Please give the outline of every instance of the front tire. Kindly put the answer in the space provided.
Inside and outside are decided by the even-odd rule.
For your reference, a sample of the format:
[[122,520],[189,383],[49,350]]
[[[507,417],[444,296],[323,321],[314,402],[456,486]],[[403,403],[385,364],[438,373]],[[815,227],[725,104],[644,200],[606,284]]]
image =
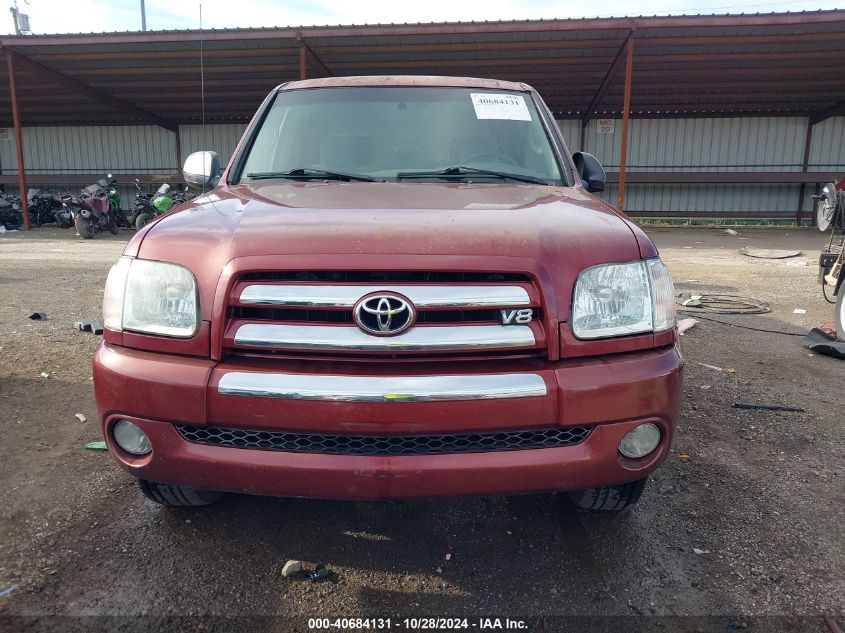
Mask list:
[[589,489],[569,493],[570,499],[578,508],[591,511],[608,512],[619,512],[637,503],[641,496],[647,481],[647,477],[640,480],[620,485]]
[[74,224],[77,231],[79,235],[85,239],[93,239],[95,232],[91,225],[90,225],[88,221],[80,215],[77,215],[74,219]]
[[107,226],[109,231],[114,235],[118,235],[119,231],[118,223],[117,218],[113,213],[109,213],[108,222]]
[[135,222],[135,226],[136,230],[140,230],[149,222],[153,219],[153,215],[146,213],[142,213],[138,215],[138,216]]
[[214,491],[199,490],[185,486],[164,484],[138,479],[138,485],[145,496],[160,505],[182,507],[194,507],[208,505],[219,499],[223,493]]

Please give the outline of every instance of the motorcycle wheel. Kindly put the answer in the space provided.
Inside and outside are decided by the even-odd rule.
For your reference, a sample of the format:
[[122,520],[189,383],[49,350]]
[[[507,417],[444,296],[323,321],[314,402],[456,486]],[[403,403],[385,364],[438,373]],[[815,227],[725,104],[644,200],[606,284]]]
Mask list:
[[34,227],[41,227],[42,225],[41,212],[38,210],[32,211],[34,210],[30,209],[30,219]]
[[4,226],[7,231],[19,230],[23,223],[23,216],[22,212],[15,210],[11,210],[0,216],[0,223]]
[[108,230],[114,235],[118,235],[119,231],[117,219],[113,213],[109,213],[107,226]]
[[153,219],[153,215],[146,213],[142,213],[138,215],[138,216],[135,222],[135,226],[136,230],[140,230],[149,222]]
[[80,236],[86,239],[91,239],[95,236],[95,231],[91,223],[87,221],[81,215],[77,215],[74,219],[74,224]]

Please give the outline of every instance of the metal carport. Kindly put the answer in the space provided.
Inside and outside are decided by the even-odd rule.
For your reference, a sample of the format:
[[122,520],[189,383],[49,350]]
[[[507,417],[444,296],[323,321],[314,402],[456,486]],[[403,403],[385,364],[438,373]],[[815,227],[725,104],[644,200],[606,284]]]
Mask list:
[[[845,111],[845,10],[773,14],[582,19],[531,21],[336,26],[0,37],[0,85],[10,85],[9,93],[0,94],[0,121],[14,124],[19,168],[15,174],[0,173],[0,184],[13,183],[26,190],[21,128],[25,126],[135,125],[152,124],[176,133],[177,148],[172,161],[179,166],[178,129],[201,120],[200,48],[205,70],[205,121],[210,122],[246,122],[269,89],[282,82],[308,76],[376,74],[453,74],[526,81],[536,87],[560,120],[580,120],[581,148],[588,122],[599,117],[621,117],[622,129],[618,169],[608,175],[618,188],[618,205],[624,207],[625,183],[764,183],[801,185],[794,215],[800,221],[806,199],[804,188],[842,175],[837,171],[809,171],[808,161],[814,126]],[[629,118],[710,118],[735,117],[807,117],[802,170],[627,171],[626,166]],[[87,182],[93,174],[63,173],[62,182]],[[53,175],[36,177],[32,181],[58,182]]]

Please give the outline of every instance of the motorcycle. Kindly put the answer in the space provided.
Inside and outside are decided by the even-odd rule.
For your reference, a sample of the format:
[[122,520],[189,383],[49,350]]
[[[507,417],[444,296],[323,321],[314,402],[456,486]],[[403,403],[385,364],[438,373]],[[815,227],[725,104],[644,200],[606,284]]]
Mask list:
[[186,191],[170,192],[171,186],[166,183],[162,184],[154,194],[146,194],[141,189],[138,180],[136,179],[136,187],[138,191],[136,198],[136,206],[131,219],[137,231],[154,218],[169,211],[176,205],[180,204],[186,200]]
[[7,231],[18,230],[23,223],[23,215],[19,198],[8,196],[4,194],[0,194],[0,225]]
[[[80,236],[86,239],[92,239],[96,233],[107,230],[113,234],[118,234],[118,227],[119,215],[123,215],[119,208],[119,200],[115,186],[116,182],[109,173],[105,178],[101,178],[95,184],[84,187],[79,198],[73,197],[69,206],[72,211],[76,228]],[[118,202],[115,208],[115,198]],[[124,215],[123,222],[127,221]]]
[[47,223],[56,222],[57,226],[62,226],[56,214],[62,209],[62,202],[59,194],[52,191],[42,194],[40,193],[40,189],[30,189],[27,195],[30,220],[34,226],[39,227]]
[[73,210],[75,197],[65,191],[64,193],[58,194],[59,202],[59,206],[53,212],[56,223],[59,228],[69,228],[74,225],[74,219]]

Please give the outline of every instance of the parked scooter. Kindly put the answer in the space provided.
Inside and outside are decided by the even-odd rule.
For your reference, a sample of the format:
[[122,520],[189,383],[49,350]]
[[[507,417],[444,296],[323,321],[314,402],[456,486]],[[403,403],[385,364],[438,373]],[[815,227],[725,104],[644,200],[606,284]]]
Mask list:
[[[92,239],[96,233],[107,230],[116,235],[118,231],[118,214],[114,206],[114,200],[117,193],[114,180],[110,173],[104,178],[100,179],[97,183],[84,188],[79,198],[72,198],[70,207],[73,213],[74,223],[79,234],[85,239]],[[117,209],[119,212],[119,201]]]

